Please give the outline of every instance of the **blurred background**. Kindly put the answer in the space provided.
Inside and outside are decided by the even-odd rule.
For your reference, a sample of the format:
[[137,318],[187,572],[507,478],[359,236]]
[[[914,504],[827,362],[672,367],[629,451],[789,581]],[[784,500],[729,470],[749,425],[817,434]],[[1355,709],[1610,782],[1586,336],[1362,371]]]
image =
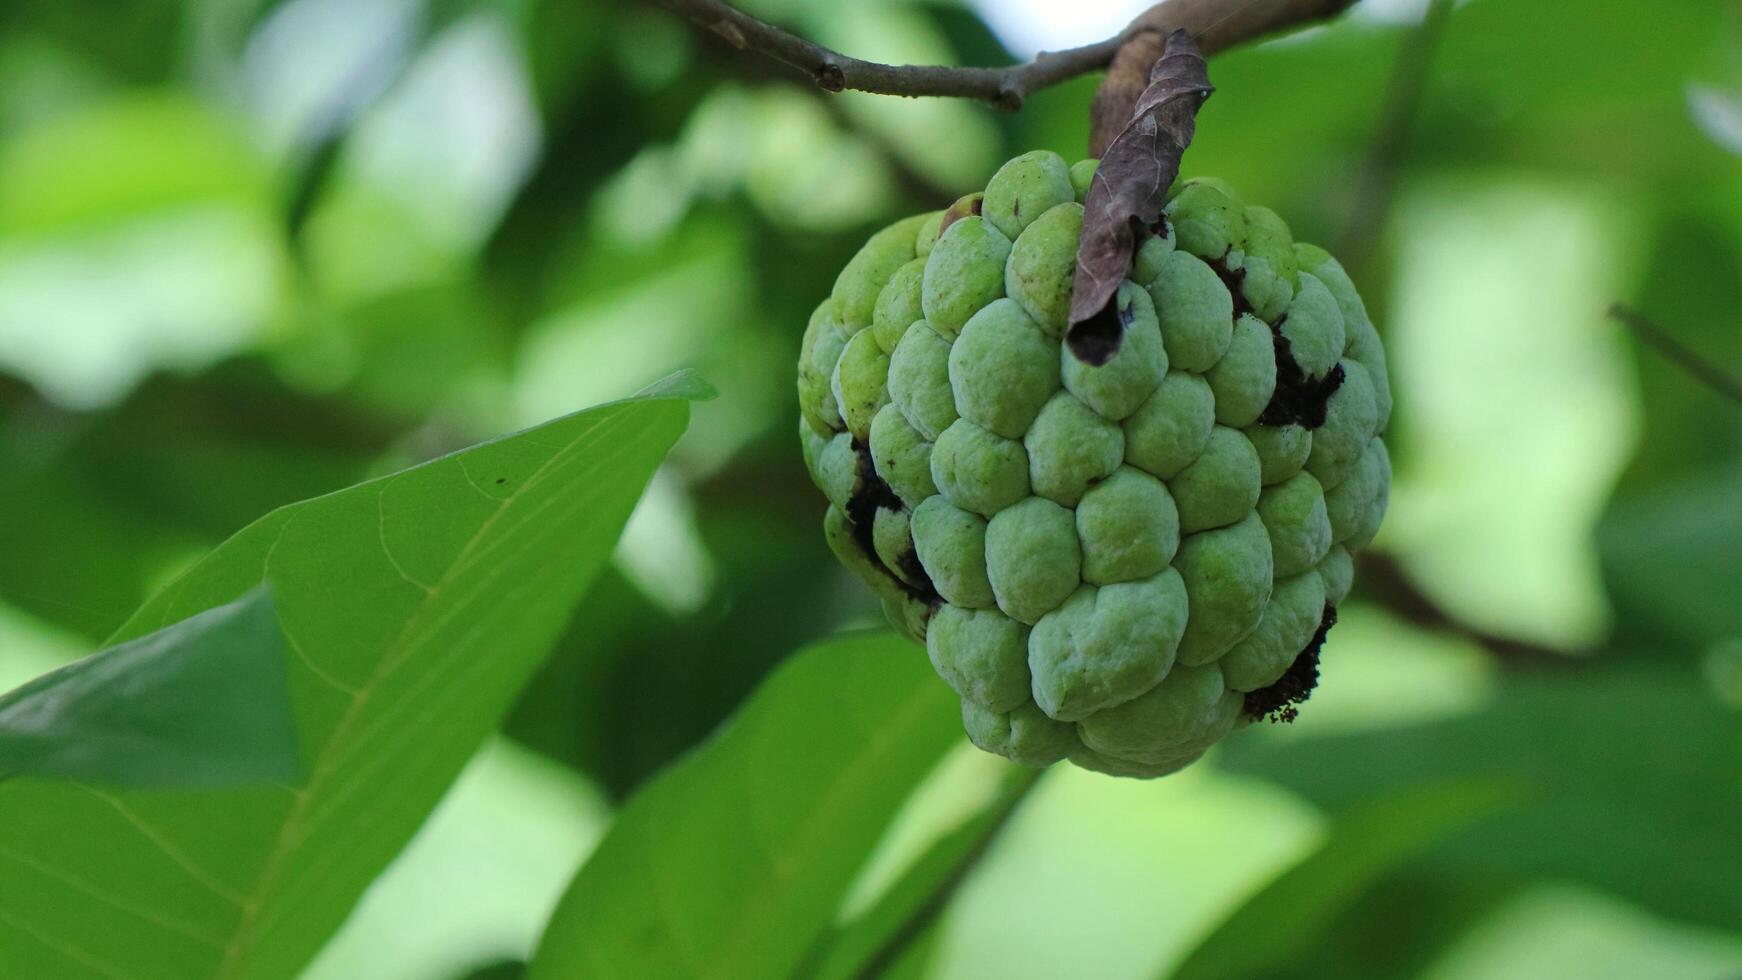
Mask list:
[[[264,511],[619,395],[685,365],[718,386],[635,514],[615,561],[511,719],[313,968],[314,978],[513,976],[557,894],[629,792],[712,730],[782,656],[836,628],[876,624],[874,601],[829,555],[798,449],[792,367],[807,314],[869,231],[980,186],[1003,159],[1032,147],[1082,155],[1094,77],[1038,93],[1018,115],[957,101],[826,95],[646,4],[625,0],[6,0],[0,17],[0,690],[97,646],[148,593]],[[1252,896],[1330,841],[1347,846],[1289,976],[1742,978],[1742,405],[1696,380],[1604,312],[1622,301],[1725,373],[1742,370],[1742,15],[1729,0],[1365,0],[1335,26],[1220,56],[1185,174],[1218,174],[1344,258],[1387,342],[1393,367],[1395,488],[1390,515],[1327,649],[1321,687],[1296,725],[1246,732],[1187,773],[1149,784],[1054,770],[955,897],[910,964],[916,977],[1166,976]],[[744,1],[741,7],[872,60],[990,65],[1111,35],[1146,4],[1132,0]],[[1000,762],[964,749],[910,805],[878,860],[892,863],[992,792]],[[1499,777],[1520,796],[1501,816],[1450,826],[1419,786]]]

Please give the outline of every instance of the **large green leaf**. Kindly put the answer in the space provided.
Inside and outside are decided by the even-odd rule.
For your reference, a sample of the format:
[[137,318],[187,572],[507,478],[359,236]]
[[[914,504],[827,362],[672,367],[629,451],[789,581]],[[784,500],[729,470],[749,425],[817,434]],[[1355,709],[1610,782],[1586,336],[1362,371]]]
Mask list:
[[1492,812],[1510,795],[1490,786],[1462,783],[1412,790],[1356,807],[1336,824],[1320,849],[1258,893],[1212,932],[1170,976],[1180,980],[1252,977],[1289,962],[1366,890],[1401,863]]
[[1735,815],[1742,810],[1742,716],[1725,710],[1684,673],[1588,669],[1513,680],[1491,708],[1452,720],[1369,733],[1285,740],[1250,738],[1231,740],[1221,760],[1237,770],[1261,774],[1339,813],[1382,792],[1446,780],[1502,780],[1529,794],[1520,804],[1483,822],[1431,852],[1437,868],[1578,880],[1687,921],[1732,928],[1742,925],[1742,891],[1735,887],[1734,869],[1742,866],[1742,838],[1735,833]]
[[558,907],[531,969],[532,978],[787,977],[832,920],[857,871],[904,799],[960,735],[955,698],[934,676],[920,651],[888,634],[860,634],[829,641],[793,657],[769,678],[720,737],[661,776],[632,799]]
[[203,787],[296,780],[300,775],[297,735],[286,679],[285,648],[267,591],[258,588],[235,602],[199,614],[151,634],[105,650],[49,673],[0,698],[0,778],[23,775],[88,780],[113,785],[151,787]]
[[606,405],[330,495],[281,508],[240,532],[141,609],[121,631],[125,640],[234,598],[264,581],[271,585],[290,652],[291,686],[309,777],[301,787],[148,795],[18,782],[0,786],[0,976],[40,977],[217,978],[293,976],[339,924],[372,879],[408,840],[535,668],[576,600],[602,566],[646,480],[685,426],[687,390],[667,388],[655,396]]

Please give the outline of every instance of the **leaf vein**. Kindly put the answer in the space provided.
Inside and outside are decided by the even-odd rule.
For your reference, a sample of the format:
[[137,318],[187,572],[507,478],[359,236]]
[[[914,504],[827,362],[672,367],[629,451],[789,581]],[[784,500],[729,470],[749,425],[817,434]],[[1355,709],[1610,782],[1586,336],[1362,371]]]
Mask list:
[[172,845],[162,833],[130,809],[118,797],[82,783],[74,783],[78,788],[108,805],[133,826],[168,859],[182,869],[190,878],[221,898],[238,907],[244,904],[243,896],[233,888],[225,885],[190,859],[176,847]]
[[298,793],[278,832],[244,904],[242,919],[232,934],[213,976],[220,978],[236,977],[242,969],[243,957],[260,930],[261,898],[276,886],[294,849],[309,835],[306,825],[316,793],[336,772],[341,756],[335,753],[345,744],[353,727],[360,723],[372,693],[407,660],[433,601],[490,530],[521,496],[538,486],[547,472],[571,449],[589,439],[616,416],[630,414],[622,411],[592,423],[544,461],[522,485],[502,497],[494,511],[484,518],[452,562],[437,587],[431,589],[393,641],[319,750],[307,784]]
[[121,900],[72,873],[0,845],[0,858],[29,869],[127,915],[171,931],[215,949],[221,949],[223,944],[221,939],[207,934],[189,924]]

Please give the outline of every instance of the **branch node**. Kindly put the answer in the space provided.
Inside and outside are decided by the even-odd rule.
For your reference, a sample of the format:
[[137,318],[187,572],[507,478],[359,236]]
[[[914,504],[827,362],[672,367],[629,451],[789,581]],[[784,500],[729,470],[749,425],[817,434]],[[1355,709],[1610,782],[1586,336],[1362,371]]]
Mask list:
[[748,46],[748,40],[738,26],[730,21],[722,19],[709,25],[711,30],[736,49],[745,50]]
[[845,74],[841,66],[832,62],[826,62],[817,66],[812,75],[815,84],[824,91],[833,92],[842,92],[846,87]]

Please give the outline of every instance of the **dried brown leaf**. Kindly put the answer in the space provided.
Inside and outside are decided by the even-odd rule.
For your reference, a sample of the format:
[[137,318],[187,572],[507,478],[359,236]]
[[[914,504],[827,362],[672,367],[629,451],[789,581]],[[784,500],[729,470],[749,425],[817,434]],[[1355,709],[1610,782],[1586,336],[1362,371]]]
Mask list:
[[1178,176],[1181,159],[1195,133],[1195,115],[1212,91],[1205,60],[1190,32],[1178,29],[1169,34],[1163,55],[1150,71],[1149,84],[1137,101],[1131,121],[1106,149],[1085,199],[1084,224],[1079,244],[1067,342],[1073,354],[1086,363],[1103,364],[1118,351],[1125,329],[1112,308],[1113,297],[1128,273],[1140,235],[1158,226],[1169,188]]

